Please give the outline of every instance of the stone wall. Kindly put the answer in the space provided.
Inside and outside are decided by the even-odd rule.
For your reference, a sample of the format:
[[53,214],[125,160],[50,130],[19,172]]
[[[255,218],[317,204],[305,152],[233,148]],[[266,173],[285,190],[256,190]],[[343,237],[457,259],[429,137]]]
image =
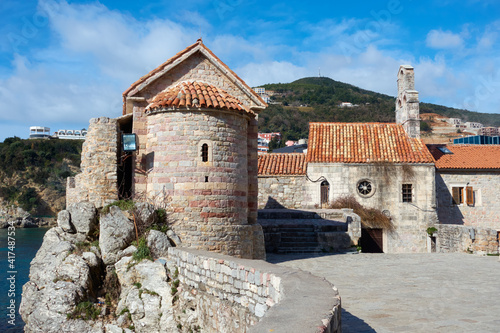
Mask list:
[[268,209],[283,208],[298,209],[305,208],[303,203],[310,200],[306,191],[306,176],[259,176],[258,179],[259,184],[258,201],[259,209]]
[[436,252],[466,252],[484,255],[485,254],[496,254],[499,250],[499,245],[497,231],[489,228],[464,226],[458,225],[437,225],[438,231],[436,237]]
[[[330,183],[329,196],[329,202],[341,196],[352,195],[357,199],[359,203],[367,207],[373,207],[384,211],[391,216],[395,229],[392,233],[384,230],[383,241],[383,252],[427,252],[427,228],[437,222],[437,215],[435,209],[434,174],[434,164],[405,165],[392,163],[355,164],[351,163],[308,163],[308,177],[315,180],[323,177]],[[311,194],[311,200],[303,202],[306,207],[320,206],[320,183],[306,182],[306,192]],[[372,184],[372,192],[367,196],[361,196],[357,190],[358,181],[367,180]],[[402,202],[402,184],[412,184],[412,203]]]
[[195,295],[198,309],[199,318],[204,332],[236,333],[243,332],[290,332],[291,327],[296,332],[341,332],[340,320],[341,310],[340,298],[336,289],[328,282],[305,272],[301,272],[260,261],[242,259],[191,249],[169,248],[169,264],[178,267],[181,295]]
[[[470,226],[478,226],[500,230],[500,193],[498,189],[500,185],[500,172],[457,171],[453,172],[447,171],[438,171],[436,174],[436,191],[439,221],[443,224],[454,224]],[[466,204],[454,205],[452,202],[451,187],[472,187],[474,192],[474,204],[470,206]]]
[[[214,110],[212,111],[169,111],[147,115],[145,149],[141,152],[145,153],[146,187],[146,196],[153,201],[164,198],[170,207],[169,218],[173,224],[173,228],[187,246],[213,251],[246,258],[264,258],[265,254],[261,243],[254,241],[261,227],[255,223],[255,217],[249,218],[249,210],[254,204],[249,201],[249,162],[247,136],[248,117],[228,112]],[[202,161],[201,148],[203,144],[208,144],[208,161]],[[256,192],[255,184],[252,191]]]
[[81,163],[81,173],[73,177],[67,178],[66,206],[83,201],[90,201],[97,207],[101,207],[114,201],[118,200],[117,173],[117,169],[119,138],[119,133],[117,120],[104,117],[91,119],[85,141],[82,148]]

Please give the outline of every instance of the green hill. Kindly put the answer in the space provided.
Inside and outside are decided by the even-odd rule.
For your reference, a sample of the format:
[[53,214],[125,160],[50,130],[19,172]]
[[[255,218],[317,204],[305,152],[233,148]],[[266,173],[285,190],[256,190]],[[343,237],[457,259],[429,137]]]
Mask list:
[[0,201],[5,205],[14,204],[35,215],[55,215],[59,210],[64,209],[65,202],[66,178],[74,175],[78,172],[80,164],[80,158],[83,140],[25,140],[15,137],[6,139],[0,146]]
[[[358,87],[323,77],[310,77],[300,79],[290,83],[267,84],[262,86],[267,90],[273,90],[276,94],[270,98],[272,102],[282,104],[270,104],[266,110],[259,114],[259,132],[281,132],[283,136],[282,143],[288,140],[296,140],[308,137],[308,122],[395,122],[395,97],[382,94],[362,89]],[[481,122],[486,126],[500,126],[500,114],[490,114],[467,111],[426,103],[420,103],[420,113],[434,113],[450,117],[457,117],[465,121]],[[358,105],[352,108],[342,108],[338,106],[341,102],[348,102]]]

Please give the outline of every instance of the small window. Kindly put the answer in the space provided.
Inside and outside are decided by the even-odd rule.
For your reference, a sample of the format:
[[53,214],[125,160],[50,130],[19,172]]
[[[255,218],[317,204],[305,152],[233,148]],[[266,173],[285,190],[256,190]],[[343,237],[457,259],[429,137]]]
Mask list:
[[402,184],[402,201],[405,202],[412,202],[412,184]]
[[360,196],[365,197],[367,198],[372,196],[374,193],[374,187],[371,181],[367,179],[361,179],[357,184],[357,191]]
[[437,149],[441,151],[444,154],[454,154],[446,147],[437,147]]
[[202,161],[204,162],[208,162],[208,143],[207,145],[206,143],[202,145],[201,149],[201,153]]

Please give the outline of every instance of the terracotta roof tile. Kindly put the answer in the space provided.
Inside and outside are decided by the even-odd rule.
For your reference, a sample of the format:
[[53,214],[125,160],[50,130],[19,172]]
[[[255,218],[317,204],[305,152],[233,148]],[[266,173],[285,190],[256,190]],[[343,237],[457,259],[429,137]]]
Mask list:
[[149,112],[165,108],[214,108],[226,110],[234,110],[246,112],[253,114],[240,100],[230,95],[225,91],[207,83],[199,82],[182,82],[173,87],[170,87],[156,95],[144,111]]
[[272,153],[268,154],[259,155],[258,160],[258,175],[305,175],[306,171],[306,158],[305,154],[297,153],[293,153],[275,154]]
[[[427,145],[436,162],[436,169],[500,169],[500,145]],[[453,154],[446,154],[439,150],[438,147],[447,147]]]
[[328,162],[361,163],[386,162],[399,163],[433,163],[434,159],[420,139],[409,138],[401,125],[393,123],[310,123],[307,162]]

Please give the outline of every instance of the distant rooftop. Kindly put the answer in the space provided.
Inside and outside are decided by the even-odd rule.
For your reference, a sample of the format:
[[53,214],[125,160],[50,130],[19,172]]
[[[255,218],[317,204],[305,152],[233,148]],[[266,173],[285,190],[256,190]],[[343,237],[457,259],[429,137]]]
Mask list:
[[305,150],[307,150],[308,146],[307,144],[297,144],[299,145],[294,145],[286,147],[275,149],[271,152],[274,153],[304,153]]
[[484,144],[488,145],[493,144],[500,144],[500,137],[498,136],[488,136],[479,135],[475,136],[470,136],[459,138],[453,140],[453,144]]
[[[430,144],[426,145],[436,161],[435,164],[437,169],[500,169],[500,145],[481,145],[477,144],[469,145],[464,144],[452,145],[442,145]],[[451,153],[445,153],[441,148],[446,147]]]

